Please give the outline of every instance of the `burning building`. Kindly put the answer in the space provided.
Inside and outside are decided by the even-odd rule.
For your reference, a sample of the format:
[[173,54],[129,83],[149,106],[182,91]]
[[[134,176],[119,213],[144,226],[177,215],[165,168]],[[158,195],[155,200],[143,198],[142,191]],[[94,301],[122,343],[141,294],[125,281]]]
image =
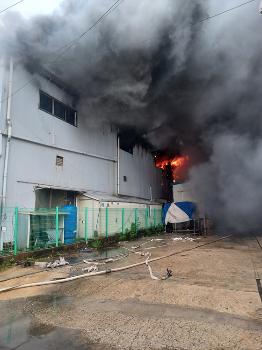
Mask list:
[[1,113],[1,142],[2,146],[1,159],[1,175],[2,200],[5,206],[12,207],[16,206],[31,208],[35,206],[46,207],[53,207],[62,202],[67,200],[75,203],[78,195],[98,192],[107,196],[122,196],[138,198],[146,203],[162,198],[161,187],[161,172],[154,167],[153,155],[140,145],[130,145],[128,149],[118,133],[118,129],[108,123],[101,126],[90,126],[86,115],[78,110],[77,97],[69,87],[54,76],[48,77],[40,71],[37,76],[37,85],[33,81],[18,95],[12,98],[13,93],[23,80],[32,80],[32,75],[20,64],[12,61],[2,62],[0,79]]
[[165,172],[171,172],[170,176],[173,182],[176,183],[180,183],[185,182],[188,178],[189,173],[190,159],[188,155],[179,155],[181,156],[167,157],[163,156],[157,157],[156,155],[155,159],[156,167],[161,169]]
[[[29,240],[25,233],[30,231],[30,237],[38,233],[33,231],[36,221],[37,209],[45,208],[45,212],[37,220],[47,221],[55,215],[54,207],[79,207],[78,216],[74,215],[79,234],[83,237],[85,217],[84,208],[90,208],[89,224],[91,237],[102,230],[100,212],[104,208],[145,208],[150,211],[157,209],[161,210],[162,200],[161,171],[155,167],[153,156],[147,149],[137,144],[127,144],[117,127],[109,124],[89,126],[87,118],[83,111],[78,111],[77,97],[69,87],[54,76],[47,78],[46,72],[39,71],[34,77],[20,64],[11,60],[2,61],[0,72],[0,130],[0,155],[1,217],[0,250],[13,240],[13,222],[10,217],[15,207],[19,207],[19,223],[23,239],[20,243],[20,247],[29,248]],[[118,232],[120,228],[116,224],[120,217],[111,217],[109,234]],[[27,88],[13,98],[13,94],[22,80],[29,80]],[[59,216],[59,227],[66,227],[65,215],[63,211]],[[47,234],[52,237],[53,228],[49,226]],[[62,241],[67,231],[61,228]],[[133,221],[133,215],[129,220],[129,226]],[[21,208],[27,208],[25,214]]]
[[[9,176],[17,176],[16,187],[9,185],[10,205],[15,204],[18,192],[25,193],[36,184],[59,186],[70,190],[88,189],[116,193],[119,187],[121,194],[151,199],[159,197],[159,169],[155,171],[151,154],[142,147],[130,147],[126,142],[126,135],[119,142],[120,171],[117,170],[118,156],[117,138],[118,130],[132,127],[153,150],[164,150],[168,148],[172,156],[157,160],[158,168],[169,170],[170,181],[175,180],[177,185],[187,179],[201,201],[205,203],[211,217],[228,228],[261,227],[259,209],[262,195],[260,191],[262,155],[260,112],[262,108],[261,90],[261,19],[254,1],[228,11],[227,1],[182,0],[128,1],[121,2],[109,10],[111,3],[107,0],[96,1],[66,0],[58,11],[49,16],[39,16],[28,21],[13,13],[3,16],[0,23],[1,55],[11,56],[15,58],[12,110],[13,121],[9,163]],[[6,76],[1,86],[3,99],[1,104],[3,153],[6,147],[6,132],[3,119],[6,115],[8,70],[1,65],[2,75]],[[39,90],[47,95],[44,99],[48,113],[37,107],[40,102]],[[26,158],[33,144],[39,149],[46,144],[41,158],[38,151]],[[39,76],[40,66],[53,73],[45,78]],[[34,202],[34,194],[30,194],[24,201],[27,206]],[[17,124],[15,116],[22,111],[26,111]],[[2,155],[1,170],[4,175],[4,159]],[[21,168],[28,173],[25,181]],[[37,181],[35,174],[38,170],[41,175]],[[32,172],[30,160],[36,164]],[[196,153],[201,161],[195,163]],[[94,173],[89,171],[90,167],[97,169]],[[22,160],[14,166],[16,159]],[[71,187],[74,178],[75,187]],[[51,163],[56,165],[51,169]],[[44,170],[42,164],[47,164]]]

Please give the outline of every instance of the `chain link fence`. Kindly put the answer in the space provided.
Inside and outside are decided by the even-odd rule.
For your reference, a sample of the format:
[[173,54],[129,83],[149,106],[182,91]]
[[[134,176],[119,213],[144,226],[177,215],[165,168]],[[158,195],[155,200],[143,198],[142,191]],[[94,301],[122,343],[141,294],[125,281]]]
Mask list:
[[12,254],[16,255],[20,252],[39,250],[52,247],[57,247],[66,244],[72,244],[82,241],[87,243],[90,240],[104,238],[108,238],[117,235],[121,239],[136,235],[140,232],[154,228],[162,228],[162,209],[149,207],[143,208],[82,208],[70,207],[47,209],[37,209],[19,208],[4,208],[0,214],[1,225],[0,238],[0,255],[8,255]]

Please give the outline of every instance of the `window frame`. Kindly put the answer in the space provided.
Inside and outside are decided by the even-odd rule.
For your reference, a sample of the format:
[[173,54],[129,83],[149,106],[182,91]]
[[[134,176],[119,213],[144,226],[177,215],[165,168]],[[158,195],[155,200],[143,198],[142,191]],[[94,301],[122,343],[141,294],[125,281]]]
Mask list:
[[[40,89],[39,92],[39,110],[40,110],[68,124],[75,127],[78,127],[78,115],[77,110],[68,105],[61,101],[55,98],[44,91]],[[41,101],[41,94],[46,96],[52,99],[52,113],[51,113],[43,108],[42,108],[40,103]],[[55,102],[56,102],[63,105],[65,109],[65,117],[64,119],[60,117],[55,114],[55,110],[54,105],[55,107]],[[74,124],[71,123],[67,121],[67,111],[70,110],[74,112]]]

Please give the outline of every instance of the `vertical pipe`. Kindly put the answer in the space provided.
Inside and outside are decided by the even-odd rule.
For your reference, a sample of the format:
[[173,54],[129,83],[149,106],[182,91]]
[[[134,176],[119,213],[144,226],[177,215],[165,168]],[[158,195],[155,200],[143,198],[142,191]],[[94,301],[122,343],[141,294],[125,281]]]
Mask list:
[[122,208],[122,234],[124,234],[124,230],[125,222],[124,224],[125,218],[125,210],[126,209]]
[[92,202],[92,237],[94,237],[94,215],[95,211],[94,204],[94,199]]
[[154,208],[154,227],[156,227],[156,208]]
[[106,207],[106,238],[108,238],[108,224],[109,214],[108,207]]
[[18,238],[18,209],[16,206],[14,213],[14,225],[13,229],[14,231],[13,236],[14,234],[14,255],[17,255],[17,250],[18,246],[17,242]]
[[7,110],[6,118],[7,132],[7,138],[5,154],[3,176],[2,195],[1,206],[3,209],[6,205],[7,180],[8,172],[9,158],[10,148],[10,144],[12,133],[11,112],[12,93],[13,75],[13,60],[11,57],[10,59],[9,74],[8,89]]
[[117,197],[120,193],[120,139],[118,134],[117,141]]
[[59,209],[60,208],[56,207],[56,247],[58,247],[59,237]]
[[88,238],[88,208],[85,208],[85,241],[87,244]]

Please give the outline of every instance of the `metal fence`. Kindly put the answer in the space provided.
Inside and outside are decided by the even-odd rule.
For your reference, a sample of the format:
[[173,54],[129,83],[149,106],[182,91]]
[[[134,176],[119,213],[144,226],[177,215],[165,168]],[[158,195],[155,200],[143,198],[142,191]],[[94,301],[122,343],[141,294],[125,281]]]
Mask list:
[[108,238],[119,234],[119,239],[125,239],[134,238],[140,233],[146,233],[152,229],[157,228],[161,230],[162,226],[162,210],[158,208],[96,208],[77,208],[73,214],[64,208],[40,209],[16,208],[4,208],[0,214],[0,222],[1,226],[0,237],[0,255],[11,254],[17,255],[20,252],[31,251],[80,242],[87,242],[93,239]]

